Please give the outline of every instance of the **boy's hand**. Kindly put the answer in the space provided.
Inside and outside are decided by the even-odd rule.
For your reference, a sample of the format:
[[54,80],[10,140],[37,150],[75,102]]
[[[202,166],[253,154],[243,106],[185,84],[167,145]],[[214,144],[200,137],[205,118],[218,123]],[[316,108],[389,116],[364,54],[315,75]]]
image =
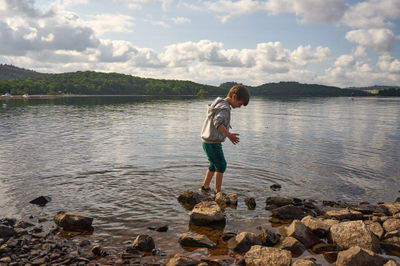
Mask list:
[[227,136],[234,145],[237,145],[235,144],[239,143],[239,134],[233,133],[232,133]]

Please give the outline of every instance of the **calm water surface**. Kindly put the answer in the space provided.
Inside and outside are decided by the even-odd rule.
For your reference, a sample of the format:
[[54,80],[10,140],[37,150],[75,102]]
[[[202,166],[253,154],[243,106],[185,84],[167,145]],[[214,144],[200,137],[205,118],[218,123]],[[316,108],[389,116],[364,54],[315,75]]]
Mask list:
[[[176,200],[177,196],[186,189],[197,190],[200,186],[208,164],[202,149],[199,135],[206,112],[206,105],[213,99],[160,99],[141,97],[90,97],[86,98],[73,98],[14,100],[0,100],[0,216],[24,217],[36,212],[51,216],[60,210],[76,211],[95,218],[94,224],[97,236],[119,240],[147,230],[148,225],[155,222],[168,223],[170,239],[187,230],[188,218],[187,212]],[[253,98],[247,107],[232,110],[232,132],[240,133],[240,143],[235,146],[228,141],[223,145],[228,166],[223,182],[223,191],[239,193],[239,205],[237,210],[227,210],[228,227],[246,223],[251,219],[266,220],[270,213],[263,210],[266,196],[279,195],[322,200],[367,201],[374,203],[381,201],[392,201],[400,195],[400,98],[357,98],[353,101],[348,98],[312,98],[287,100],[277,99]],[[44,209],[27,204],[32,198],[46,194],[53,199]],[[258,205],[256,211],[248,211],[243,201],[248,196],[256,198]],[[281,192],[272,192],[269,187],[274,183],[282,184]],[[163,235],[159,239],[169,239]]]

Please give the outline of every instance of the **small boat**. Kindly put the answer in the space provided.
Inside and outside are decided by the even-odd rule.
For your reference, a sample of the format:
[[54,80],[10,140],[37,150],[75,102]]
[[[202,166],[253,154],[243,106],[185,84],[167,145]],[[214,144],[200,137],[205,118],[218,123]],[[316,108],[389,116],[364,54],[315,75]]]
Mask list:
[[29,94],[25,94],[21,96],[24,98],[29,98],[30,97]]
[[5,97],[11,97],[13,96],[9,93],[6,93],[1,96]]

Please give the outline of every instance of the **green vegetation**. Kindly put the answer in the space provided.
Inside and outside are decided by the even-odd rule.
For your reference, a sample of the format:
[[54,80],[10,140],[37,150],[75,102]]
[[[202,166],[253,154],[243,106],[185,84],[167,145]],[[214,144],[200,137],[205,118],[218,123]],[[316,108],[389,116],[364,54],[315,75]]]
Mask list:
[[199,84],[190,81],[168,80],[164,80],[136,77],[129,75],[114,73],[104,73],[89,71],[57,74],[48,74],[39,78],[34,78],[30,77],[22,79],[6,80],[0,80],[0,95],[8,92],[14,95],[19,95],[27,93],[31,95],[38,94],[60,94],[99,95],[199,95],[217,95],[226,94],[225,90],[217,87]]
[[0,64],[0,80],[4,80],[17,79],[31,77],[41,77],[45,75],[47,74],[45,74],[37,72],[34,71],[16,67],[12,65],[2,64]]
[[[231,82],[222,83],[219,87],[200,84],[189,81],[143,78],[116,73],[105,73],[90,71],[55,74],[45,74],[8,65],[0,65],[0,94],[9,93],[16,95],[28,94],[32,95],[39,94],[66,94],[89,95],[193,95],[201,96],[226,95],[227,91],[233,86],[241,83]],[[343,89],[338,87],[313,84],[304,84],[296,82],[281,82],[277,83],[268,83],[258,86],[248,86],[251,95],[256,96],[283,97],[320,97],[343,96],[369,96],[375,94],[381,96],[399,96],[400,87],[376,86],[367,87],[347,88]]]

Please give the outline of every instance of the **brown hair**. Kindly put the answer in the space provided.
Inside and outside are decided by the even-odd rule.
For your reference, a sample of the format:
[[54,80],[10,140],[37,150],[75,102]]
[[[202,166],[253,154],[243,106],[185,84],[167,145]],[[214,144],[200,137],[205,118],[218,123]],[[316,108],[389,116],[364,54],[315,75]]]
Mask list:
[[242,85],[235,85],[229,91],[227,96],[230,98],[235,94],[237,95],[237,99],[238,101],[242,101],[244,106],[247,106],[250,96],[248,91],[246,87]]

